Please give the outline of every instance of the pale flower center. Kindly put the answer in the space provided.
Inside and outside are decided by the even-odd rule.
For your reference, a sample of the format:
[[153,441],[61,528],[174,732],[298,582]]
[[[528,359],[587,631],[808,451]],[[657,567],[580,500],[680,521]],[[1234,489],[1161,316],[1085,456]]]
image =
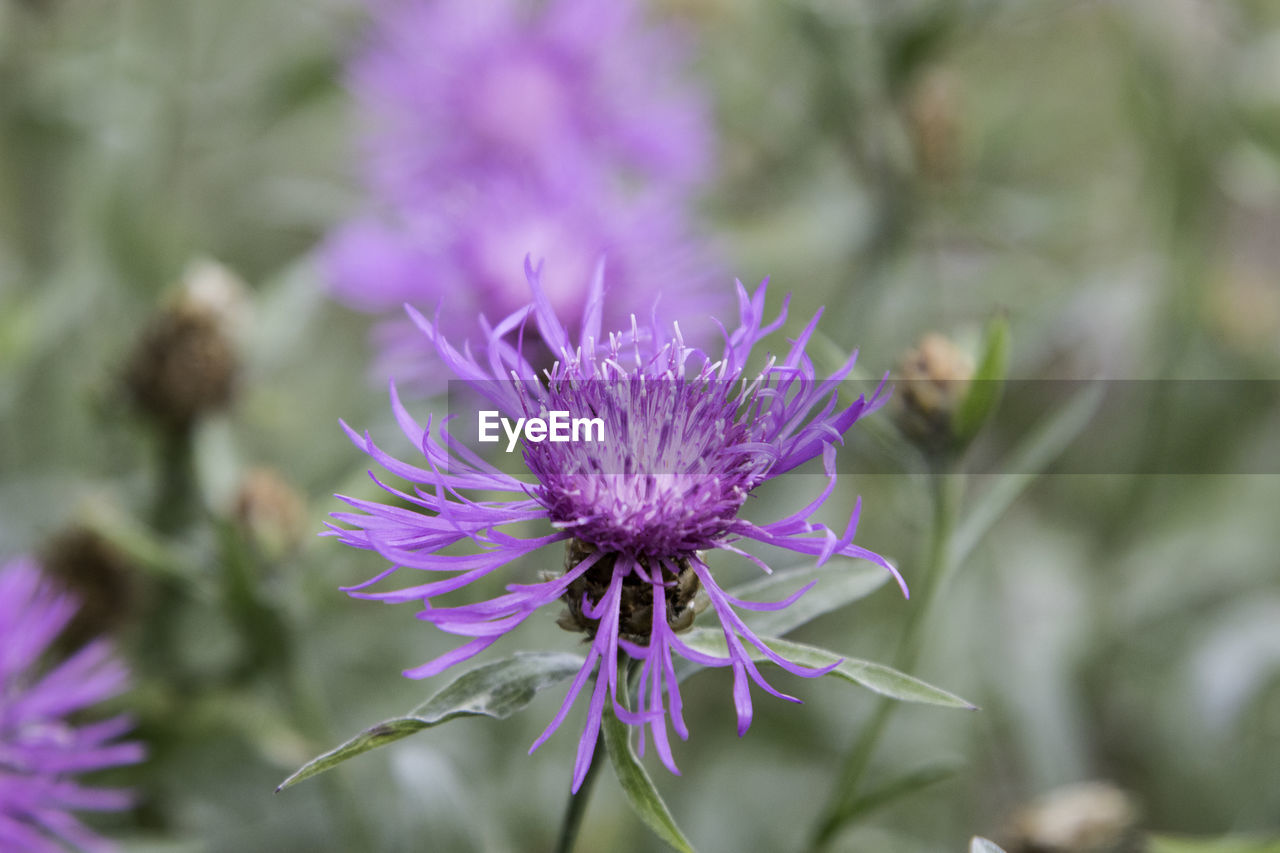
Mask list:
[[545,62],[531,56],[517,56],[493,64],[483,70],[477,80],[471,107],[471,118],[476,130],[496,146],[512,150],[531,152],[542,150],[560,134],[568,118],[562,82]]
[[528,302],[528,285],[522,271],[525,258],[546,259],[541,281],[553,308],[559,316],[568,316],[580,311],[591,276],[594,256],[599,254],[604,247],[589,248],[581,237],[553,218],[534,214],[506,224],[502,227],[485,229],[478,235],[474,260],[480,280],[486,283],[493,301],[505,312],[513,310]]

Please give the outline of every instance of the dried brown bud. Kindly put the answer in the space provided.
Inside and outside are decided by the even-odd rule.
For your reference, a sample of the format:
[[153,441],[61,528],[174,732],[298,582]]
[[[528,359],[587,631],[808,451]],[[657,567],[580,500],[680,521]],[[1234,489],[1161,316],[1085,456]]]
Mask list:
[[1018,812],[1013,821],[1012,833],[1013,839],[1008,845],[1008,853],[1140,853],[1145,847],[1144,837],[1140,830],[1140,811],[1132,796],[1108,782],[1093,781],[1056,789]]
[[894,417],[902,432],[925,450],[934,451],[946,449],[953,440],[953,414],[967,394],[974,367],[969,357],[946,337],[931,332],[923,338],[916,348],[906,353],[896,375]]
[[306,532],[306,508],[304,500],[279,472],[269,468],[254,468],[245,474],[237,491],[232,509],[233,518],[244,534],[269,560],[279,559],[297,550]]
[[[565,630],[584,633],[593,638],[601,620],[589,618],[582,609],[584,597],[593,606],[607,593],[617,556],[610,554],[602,557],[582,575],[571,582],[564,596],[568,608],[556,622]],[[661,571],[666,585],[666,617],[668,625],[678,633],[692,628],[694,617],[709,605],[696,574],[687,559],[678,559],[677,563],[681,569],[678,575],[665,568]],[[647,646],[652,628],[653,610],[653,584],[632,572],[623,581],[619,611],[619,637]],[[571,538],[566,545],[565,572],[570,571],[597,550],[592,545]],[[646,570],[650,570],[650,564],[642,556],[639,560]]]
[[61,634],[60,641],[70,648],[77,648],[99,635],[116,631],[126,625],[137,604],[139,592],[139,576],[136,567],[128,557],[94,530],[77,524],[67,528],[53,536],[41,549],[40,560],[47,575],[77,600],[79,607],[71,621]]
[[239,366],[235,332],[244,309],[243,287],[225,268],[206,262],[195,265],[185,274],[180,294],[155,315],[142,333],[129,360],[125,378],[126,387],[135,405],[153,420],[170,429],[186,429],[204,415],[227,407],[233,398]]

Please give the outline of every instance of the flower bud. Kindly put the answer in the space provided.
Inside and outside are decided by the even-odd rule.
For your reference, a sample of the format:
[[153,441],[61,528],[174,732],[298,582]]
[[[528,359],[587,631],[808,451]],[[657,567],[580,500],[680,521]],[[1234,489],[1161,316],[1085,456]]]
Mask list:
[[125,379],[126,389],[137,408],[158,424],[173,430],[186,430],[201,417],[227,407],[232,400],[240,364],[235,339],[245,311],[244,285],[224,268],[211,262],[197,262],[187,270],[177,296],[157,312],[140,336],[127,365]]
[[971,359],[949,339],[937,333],[929,333],[905,355],[897,372],[894,418],[899,428],[909,439],[928,452],[940,452],[948,449],[954,444],[955,434],[953,427],[954,415],[967,394],[974,369]]
[[246,539],[251,542],[268,561],[277,561],[297,551],[305,534],[306,526],[306,506],[303,499],[278,471],[268,468],[254,468],[244,475],[237,491],[232,509],[232,517]]
[[1014,817],[1012,834],[1014,839],[1008,846],[1009,853],[1136,853],[1144,848],[1140,826],[1140,810],[1131,795],[1107,782],[1093,781],[1056,789],[1024,808]]
[[[600,620],[588,617],[583,611],[584,597],[591,606],[597,604],[607,591],[613,574],[616,557],[608,554],[569,585],[564,597],[567,609],[557,620],[558,625],[568,631],[585,633],[590,639],[595,636]],[[677,575],[664,568],[663,579],[666,584],[666,621],[675,632],[691,629],[695,616],[709,605],[696,574],[687,560],[681,559],[676,561],[682,570]],[[619,636],[641,645],[648,645],[652,625],[654,604],[653,585],[633,573],[624,578],[619,608]],[[566,545],[565,572],[570,571],[596,550],[593,546],[572,538]],[[639,557],[641,564],[649,569],[644,557]]]
[[1239,261],[1231,264],[1212,278],[1207,296],[1206,312],[1209,328],[1233,351],[1247,357],[1273,358],[1280,353],[1280,293],[1269,270],[1261,264]]
[[80,606],[60,637],[60,642],[71,648],[78,648],[96,636],[117,631],[126,625],[136,608],[140,591],[138,569],[127,555],[91,528],[78,524],[74,524],[53,535],[41,550],[40,560],[47,576],[73,596]]
[[914,350],[906,355],[900,368],[895,420],[903,434],[935,461],[951,458],[965,449],[993,414],[1001,396],[1006,375],[1009,344],[1009,326],[1003,315],[997,315],[988,324],[981,343],[981,353],[976,370],[967,354],[942,335],[928,334]]

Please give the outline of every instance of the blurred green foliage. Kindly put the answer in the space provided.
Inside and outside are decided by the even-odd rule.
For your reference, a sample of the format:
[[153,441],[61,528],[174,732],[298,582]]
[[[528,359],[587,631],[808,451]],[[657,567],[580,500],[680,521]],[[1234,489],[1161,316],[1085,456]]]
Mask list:
[[[411,610],[348,600],[337,587],[368,577],[381,562],[310,535],[338,505],[331,494],[373,494],[363,459],[337,428],[338,418],[395,442],[383,388],[368,379],[367,321],[329,303],[309,253],[327,227],[358,210],[351,108],[339,71],[363,18],[351,0],[3,0],[0,4],[0,555],[37,551],[71,524],[96,530],[127,556],[142,592],[119,637],[139,676],[131,702],[153,755],[123,779],[144,793],[138,811],[99,822],[134,850],[422,849],[548,849],[567,791],[574,739],[562,734],[531,758],[524,754],[559,699],[550,690],[512,720],[452,722],[274,796],[278,782],[307,759],[436,691],[398,676],[450,643],[411,618]],[[858,345],[870,376],[888,369],[926,331],[977,344],[982,326],[1001,312],[1012,328],[1009,373],[1014,377],[1275,378],[1280,368],[1280,9],[1274,2],[998,0],[654,0],[654,10],[697,31],[696,75],[711,89],[723,138],[705,214],[736,275],[795,293],[797,318],[826,303],[825,335],[841,352]],[[1240,469],[1238,477],[1046,477],[1017,499],[942,591],[917,674],[979,703],[978,715],[909,707],[896,715],[868,772],[873,782],[942,763],[958,770],[863,816],[831,850],[959,850],[974,833],[999,838],[1012,813],[1039,794],[1072,781],[1105,777],[1134,795],[1152,831],[1200,836],[1280,834],[1280,543],[1275,523],[1280,481]],[[654,776],[679,825],[701,850],[797,849],[874,701],[831,680],[793,685],[806,707],[761,701],[748,738],[734,737],[727,675],[709,672],[691,680],[684,698],[693,738],[676,749],[684,777]],[[135,339],[197,258],[213,258],[247,282],[239,396],[233,408],[201,422],[189,446],[199,511],[188,525],[158,531],[153,503],[166,466],[163,441],[131,410],[121,384]],[[919,475],[842,477],[831,518],[865,498],[860,540],[917,578],[928,538],[927,492]],[[888,658],[912,606],[888,589],[804,627],[797,637],[874,661]],[[247,473],[270,466],[300,499],[307,535],[291,547],[264,547],[235,510]],[[1278,427],[1275,410],[1237,417],[1209,393],[1190,416],[1204,431],[1177,452],[1249,447]],[[654,850],[612,782],[602,780],[579,849]],[[810,493],[815,481],[801,476],[769,487],[752,511],[761,517]],[[525,649],[573,651],[577,644],[547,620],[518,632]],[[1193,845],[1168,836],[1152,850],[1271,849]],[[1136,413],[1153,446],[1167,412]],[[1000,487],[998,478],[976,478],[972,496]]]

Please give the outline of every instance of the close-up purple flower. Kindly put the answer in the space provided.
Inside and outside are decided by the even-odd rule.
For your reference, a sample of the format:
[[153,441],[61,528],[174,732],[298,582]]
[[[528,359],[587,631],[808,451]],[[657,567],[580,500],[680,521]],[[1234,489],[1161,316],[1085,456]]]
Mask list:
[[116,740],[133,726],[129,717],[122,715],[95,722],[82,722],[82,711],[125,691],[129,674],[106,639],[94,640],[58,663],[50,661],[52,644],[77,611],[77,603],[51,585],[32,560],[18,558],[0,568],[0,849],[26,851],[98,850],[111,846],[71,814],[76,810],[113,811],[128,808],[133,800],[127,791],[86,787],[77,781],[75,775],[138,762],[144,757],[141,744]]
[[[765,318],[766,285],[751,294],[738,284],[739,325],[723,333],[723,353],[717,360],[684,342],[678,324],[666,329],[653,320],[602,337],[604,264],[596,268],[576,345],[558,320],[539,268],[525,267],[534,302],[490,328],[484,345],[458,350],[446,338],[440,325],[409,309],[409,314],[454,374],[505,418],[545,417],[552,411],[602,420],[604,441],[525,442],[523,459],[529,476],[521,479],[487,462],[439,422],[419,425],[392,390],[392,406],[400,427],[425,458],[415,466],[386,454],[370,437],[347,428],[353,440],[387,471],[414,484],[411,493],[379,482],[396,501],[392,504],[343,497],[355,512],[335,513],[334,532],[344,544],[379,552],[393,567],[348,590],[358,598],[426,604],[418,617],[468,642],[404,674],[417,679],[436,675],[485,650],[540,609],[563,600],[561,623],[589,636],[589,652],[560,709],[533,748],[555,732],[594,672],[595,678],[572,779],[575,792],[588,771],[607,704],[626,723],[646,726],[663,764],[677,773],[666,724],[687,739],[673,655],[710,667],[731,667],[739,734],[745,734],[752,717],[749,681],[775,696],[798,702],[770,685],[755,666],[748,645],[794,675],[817,676],[829,671],[796,665],[770,649],[743,621],[738,609],[784,609],[807,591],[807,585],[776,604],[742,601],[728,594],[707,565],[706,554],[718,550],[741,556],[768,573],[768,564],[741,546],[751,541],[816,558],[820,564],[836,554],[869,560],[898,575],[884,558],[853,543],[860,501],[841,535],[812,518],[836,486],[835,447],[857,420],[884,403],[882,388],[841,408],[838,386],[852,371],[856,354],[831,376],[819,380],[805,350],[820,312],[780,356],[767,356],[758,372],[747,370],[754,348],[786,320],[786,305],[772,321]],[[754,488],[821,456],[827,485],[808,505],[779,520],[759,524],[739,516]],[[506,565],[557,543],[565,543],[564,572],[536,583],[513,583],[494,599],[456,606],[436,606],[433,599],[469,585]],[[678,636],[708,604],[727,643],[724,657],[689,648]],[[640,707],[631,712],[618,704],[620,656],[638,661]],[[539,374],[521,352],[530,323],[556,356],[555,365]],[[368,588],[402,568],[447,576],[389,592]],[[534,521],[547,522],[551,532],[523,539],[510,528]]]

